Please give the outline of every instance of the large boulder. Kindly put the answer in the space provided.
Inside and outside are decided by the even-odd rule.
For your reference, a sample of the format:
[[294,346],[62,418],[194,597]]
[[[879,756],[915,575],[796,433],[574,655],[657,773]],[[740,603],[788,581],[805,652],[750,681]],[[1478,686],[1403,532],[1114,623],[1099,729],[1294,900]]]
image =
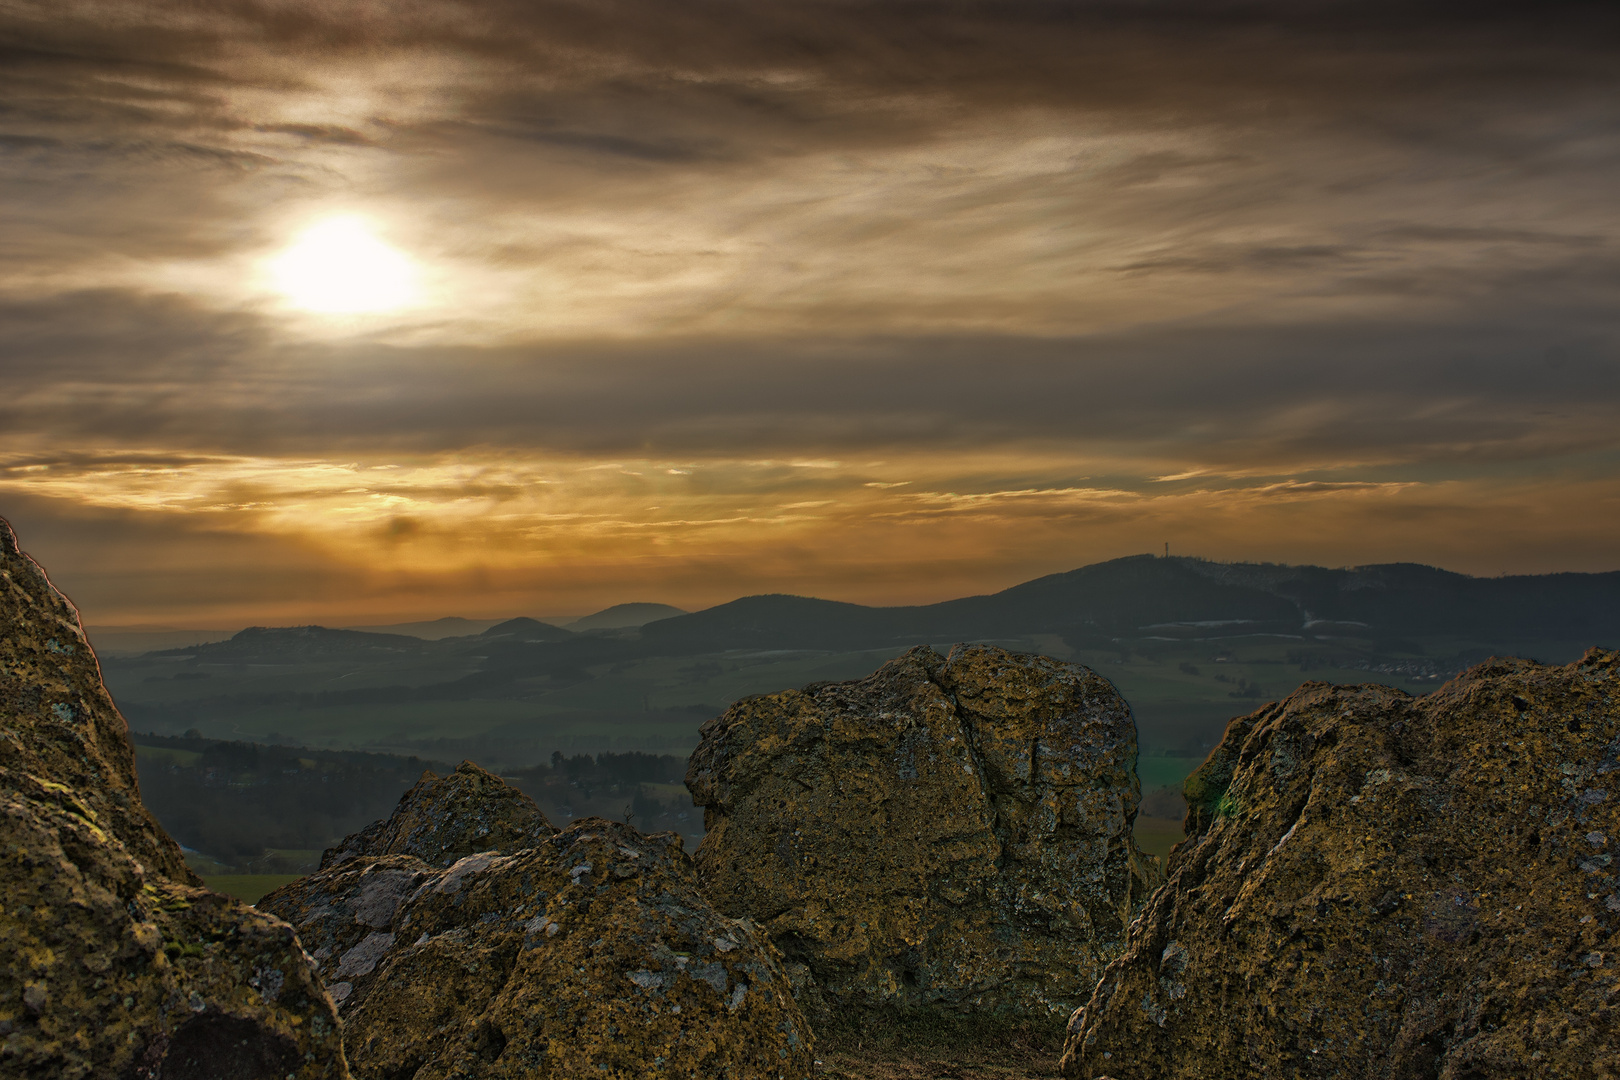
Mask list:
[[319,869],[326,869],[352,858],[408,854],[436,867],[447,867],[466,856],[486,851],[509,853],[536,846],[556,831],[530,797],[470,761],[463,761],[452,774],[441,778],[430,770],[404,795],[393,814],[349,836],[323,854]]
[[771,946],[748,923],[723,917],[707,901],[676,833],[644,835],[626,825],[590,817],[514,853],[482,852],[441,868],[406,853],[351,857],[262,898],[259,906],[292,922],[318,961],[344,1017],[349,1060],[356,1076],[370,1080],[459,1078],[688,1077],[799,1080],[812,1074],[811,1035]]
[[705,725],[686,782],[705,815],[706,835],[695,858],[707,890],[724,913],[756,921],[783,952],[802,1004],[818,1019],[931,1012],[994,1014],[1041,1022],[1086,1000],[1103,966],[1121,951],[1131,915],[1160,879],[1156,861],[1136,849],[1131,832],[1139,795],[1136,730],[1128,707],[1110,683],[1085,667],[984,646],[956,646],[947,658],[926,647],[910,650],[866,678],[745,699]]
[[1423,699],[1383,687],[1306,684],[1288,699],[1231,723],[1220,747],[1187,783],[1189,837],[1170,857],[1169,878],[1132,929],[1128,951],[1106,972],[1090,1002],[1074,1016],[1062,1068],[1069,1077],[1156,1080],[1251,1076],[1469,1078],[1620,1076],[1620,902],[1614,861],[1620,822],[1620,653],[1593,650],[1576,665],[1548,667],[1521,660],[1491,660]]
[[287,924],[201,888],[178,849],[141,804],[128,728],[108,695],[76,611],[18,546],[10,526],[0,519],[0,934],[8,959],[0,971],[0,1068],[4,1076],[154,1078],[347,1077],[334,1009]]

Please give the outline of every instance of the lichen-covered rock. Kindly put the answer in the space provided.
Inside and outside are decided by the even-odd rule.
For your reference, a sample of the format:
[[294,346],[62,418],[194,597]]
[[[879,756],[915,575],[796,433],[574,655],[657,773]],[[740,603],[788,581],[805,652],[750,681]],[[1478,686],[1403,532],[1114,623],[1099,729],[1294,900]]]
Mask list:
[[227,1076],[256,1080],[347,1076],[334,1009],[287,924],[199,887],[177,850],[140,803],[127,727],[108,696],[75,611],[17,546],[9,525],[0,520],[0,936],[7,958],[0,970],[0,1075],[165,1080]]
[[146,810],[139,797],[133,749],[126,724],[103,684],[99,665],[83,633],[77,610],[50,582],[42,568],[20,550],[10,524],[0,518],[0,712],[5,727],[0,732],[0,768],[11,774],[27,774],[72,789],[74,800],[146,870],[183,884],[200,885],[178,848]]
[[355,857],[375,858],[387,855],[410,855],[438,868],[447,867],[468,855],[488,851],[508,853],[536,846],[556,831],[531,798],[470,761],[463,761],[453,773],[442,778],[428,770],[402,798],[393,814],[349,836],[324,854],[320,866],[323,870]]
[[783,952],[800,998],[815,1019],[845,1017],[851,1008],[998,1013],[1036,1019],[1067,1012],[1088,996],[1103,966],[1121,950],[1131,914],[1159,879],[1157,864],[1133,845],[1132,825],[1139,796],[1136,731],[1127,705],[1107,681],[1084,667],[988,647],[958,645],[946,659],[927,647],[911,650],[864,679],[745,699],[705,726],[686,778],[696,803],[705,808],[706,834],[696,858],[706,889],[724,913],[755,920]]
[[1491,1078],[1620,1076],[1620,905],[1615,858],[1620,841],[1620,654],[1593,649],[1580,663],[1554,668],[1519,660],[1491,660],[1423,699],[1383,687],[1307,684],[1288,699],[1230,724],[1222,745],[1187,783],[1189,838],[1170,855],[1169,879],[1133,926],[1127,953],[1108,969],[1089,1003],[1073,1017],[1062,1070],[1067,1077],[1153,1080],[1258,1076]]
[[579,821],[522,851],[474,853],[444,870],[408,855],[349,859],[264,897],[259,906],[291,921],[321,964],[328,987],[342,1009],[350,1065],[360,1078],[629,1078],[801,1079],[812,1074],[810,1034],[773,950],[749,923],[725,918],[706,900],[677,834],[644,835],[626,825],[593,818]]

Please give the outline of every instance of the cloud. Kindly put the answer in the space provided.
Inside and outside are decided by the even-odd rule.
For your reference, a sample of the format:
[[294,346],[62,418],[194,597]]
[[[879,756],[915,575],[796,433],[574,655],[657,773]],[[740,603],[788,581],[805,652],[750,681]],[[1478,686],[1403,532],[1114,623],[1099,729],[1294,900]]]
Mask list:
[[540,496],[532,487],[490,505],[431,483],[431,467],[391,483],[373,479],[368,494],[383,495],[366,521],[347,513],[356,501],[276,487],[299,482],[296,462],[263,473],[265,505],[214,505],[137,510],[33,493],[0,479],[0,508],[61,585],[97,623],[151,622],[229,628],[249,623],[328,622],[456,611],[478,615],[575,612],[604,598],[662,600],[693,609],[749,593],[786,591],[875,603],[928,601],[979,592],[1111,557],[1157,549],[1167,538],[1176,552],[1227,559],[1348,564],[1406,559],[1417,549],[1444,566],[1481,573],[1610,568],[1620,492],[1612,476],[1390,484],[1291,482],[1212,484],[1154,494],[1080,486],[1036,488],[1024,477],[972,474],[956,459],[933,463],[941,473],[896,491],[865,488],[866,479],[893,471],[856,467],[832,469],[791,489],[773,485],[769,467],[722,462],[689,478],[673,478],[642,461],[645,485],[624,474],[604,485],[571,468],[544,469],[549,490]]
[[[537,604],[626,581],[684,605],[753,587],[914,598],[955,583],[964,592],[1187,535],[1210,537],[1208,553],[1366,562],[1375,554],[1537,567],[1590,558],[1587,525],[1557,516],[1611,497],[1620,388],[1616,19],[1605,6],[1149,3],[457,2],[78,0],[7,5],[0,33],[0,488],[77,567],[119,539],[159,563],[166,543],[199,568],[193,582],[137,581],[133,553],[86,588],[131,612],[171,590],[194,606],[317,601],[292,580],[345,581],[332,604],[388,604],[497,588],[457,552],[488,540],[488,569]],[[342,322],[293,311],[266,283],[262,264],[311,217],[360,213],[420,265],[427,302],[397,317]],[[1541,525],[1481,525],[1535,512]],[[944,530],[922,555],[917,530]]]
[[1293,327],[1243,325],[1147,328],[1131,333],[1057,339],[994,337],[853,338],[546,343],[493,348],[287,343],[258,318],[198,311],[170,300],[92,293],[0,308],[0,321],[15,329],[0,372],[12,394],[0,406],[4,448],[21,453],[51,446],[284,456],[430,454],[486,447],[570,456],[654,453],[695,459],[757,455],[878,455],[927,449],[957,452],[1041,446],[1082,458],[1109,457],[1136,462],[1144,477],[1196,470],[1267,471],[1355,467],[1454,468],[1467,461],[1526,462],[1615,449],[1612,416],[1620,401],[1620,356],[1611,312],[1498,311],[1492,321],[1320,321]]
[[831,326],[853,333],[1084,333],[1148,321],[1194,318],[1261,301],[1291,313],[1308,295],[1364,304],[1466,291],[1482,269],[1475,244],[1491,243],[1514,264],[1560,265],[1573,257],[1529,249],[1603,245],[1612,234],[1613,50],[1596,6],[1548,18],[1491,6],[1460,20],[1449,6],[1124,4],[572,3],[227,4],[92,3],[13,6],[4,111],[0,290],[26,295],[95,287],[182,292],[219,309],[264,306],[251,270],[304,214],[370,208],[440,271],[442,303],[413,331],[471,343],[532,338],[792,333]]

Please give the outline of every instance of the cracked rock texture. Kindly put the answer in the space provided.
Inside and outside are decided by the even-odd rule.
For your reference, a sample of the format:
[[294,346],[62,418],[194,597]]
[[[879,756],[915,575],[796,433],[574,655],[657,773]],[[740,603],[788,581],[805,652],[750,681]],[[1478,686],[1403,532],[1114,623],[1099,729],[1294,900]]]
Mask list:
[[0,1075],[165,1080],[225,1076],[253,1080],[348,1076],[331,1004],[287,924],[201,888],[177,848],[141,804],[127,726],[111,702],[73,606],[53,588],[41,569],[19,550],[11,527],[0,519],[0,934],[8,961],[0,970]]
[[436,867],[447,867],[466,856],[487,851],[509,853],[536,846],[556,832],[538,806],[525,794],[470,761],[463,761],[452,774],[442,778],[428,770],[404,796],[392,815],[349,836],[324,854],[319,868],[326,869],[350,858],[408,854]]
[[814,1071],[810,1034],[772,947],[748,923],[723,917],[707,901],[676,833],[644,835],[626,825],[589,817],[508,855],[492,851],[469,855],[442,869],[412,855],[354,856],[268,895],[259,906],[291,921],[320,964],[330,993],[340,1004],[349,1059],[356,1076],[369,1080],[600,1077],[605,1078],[705,1077],[720,1080],[803,1080]]
[[686,778],[696,803],[705,808],[706,835],[695,859],[709,894],[726,914],[753,919],[782,950],[801,1003],[818,1023],[859,1012],[978,1012],[1037,1019],[1066,1014],[1089,995],[1103,966],[1121,951],[1131,914],[1160,879],[1156,861],[1136,850],[1131,832],[1139,796],[1136,731],[1128,706],[1109,682],[1084,667],[983,646],[956,646],[947,658],[926,647],[912,649],[864,679],[745,699],[705,726]]
[[1580,663],[1554,668],[1520,660],[1491,660],[1423,699],[1384,687],[1307,684],[1286,700],[1232,722],[1220,747],[1187,782],[1189,838],[1169,858],[1169,879],[1133,926],[1127,953],[1108,969],[1089,1003],[1073,1017],[1062,1069],[1067,1077],[1145,1080],[1268,1076],[1473,1080],[1514,1077],[1608,1078],[1619,1075],[1620,896],[1615,874],[1620,835],[1620,654],[1594,649]]

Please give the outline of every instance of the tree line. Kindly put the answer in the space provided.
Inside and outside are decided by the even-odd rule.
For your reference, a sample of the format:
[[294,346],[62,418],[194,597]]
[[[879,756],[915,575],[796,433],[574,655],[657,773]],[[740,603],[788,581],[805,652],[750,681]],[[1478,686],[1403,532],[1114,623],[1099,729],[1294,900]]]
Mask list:
[[[137,758],[143,801],[177,842],[218,867],[245,873],[299,873],[314,869],[321,851],[353,832],[392,813],[401,796],[429,770],[442,775],[454,768],[450,763],[420,757],[207,739],[190,731],[184,736],[136,734]],[[689,836],[701,835],[701,815],[678,788],[685,771],[685,758],[633,752],[566,756],[556,751],[547,762],[506,773],[507,781],[530,795],[558,827],[578,817],[603,816],[628,821],[644,831],[674,830]]]

